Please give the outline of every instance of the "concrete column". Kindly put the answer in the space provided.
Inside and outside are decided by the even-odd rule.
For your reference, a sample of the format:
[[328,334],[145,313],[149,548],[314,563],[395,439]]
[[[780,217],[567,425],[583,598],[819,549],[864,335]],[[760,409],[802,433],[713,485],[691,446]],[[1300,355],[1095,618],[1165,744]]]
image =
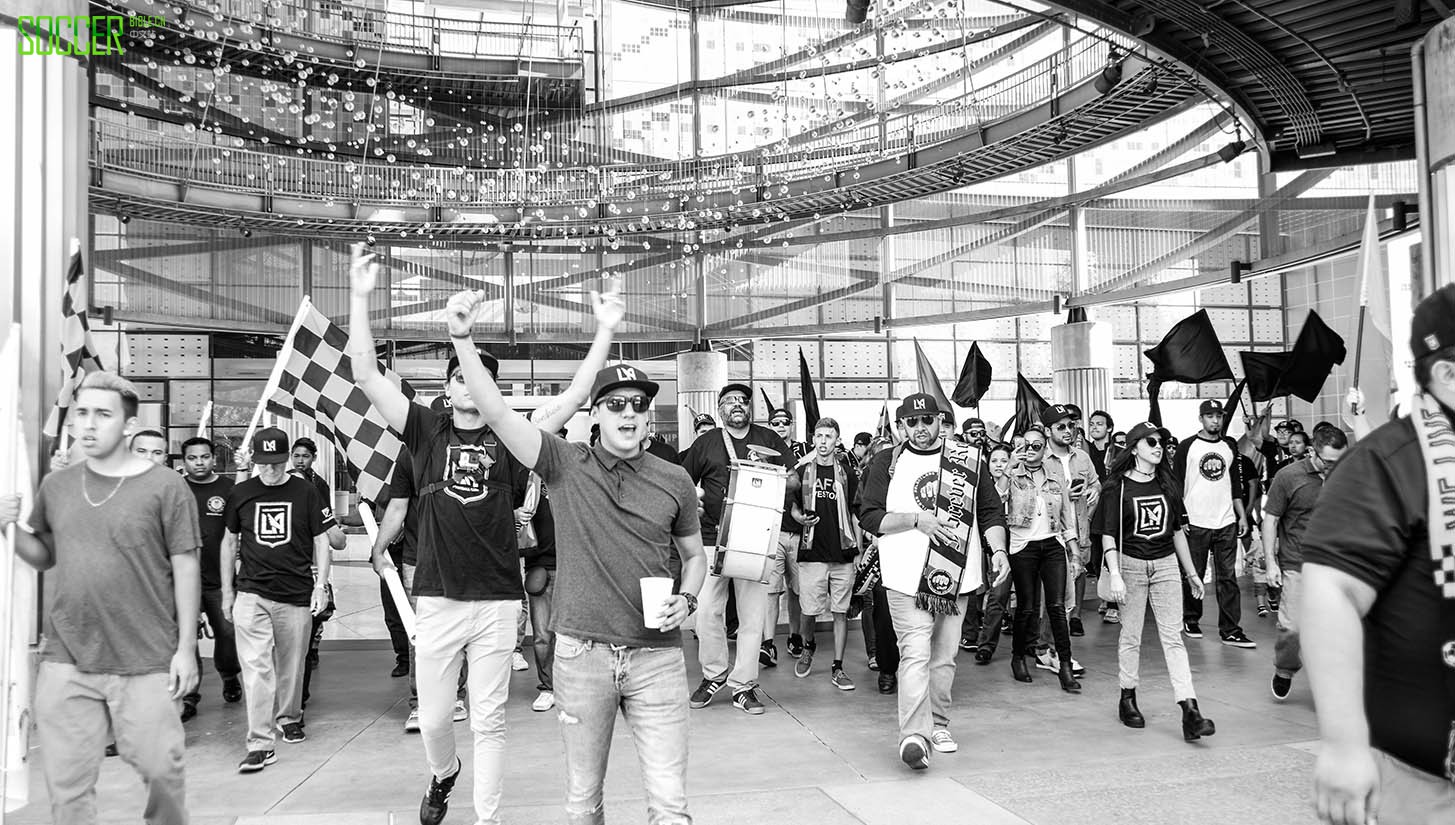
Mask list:
[[1073,403],[1081,407],[1084,420],[1094,410],[1107,409],[1111,398],[1111,368],[1114,356],[1111,325],[1087,321],[1060,325],[1051,329],[1051,346],[1054,397],[1047,400],[1057,403]]
[[695,439],[689,407],[700,414],[707,413],[716,417],[717,393],[728,381],[727,357],[725,353],[708,351],[689,351],[677,354],[677,408],[679,443],[681,449],[686,449]]
[[1455,53],[1455,18],[1447,18],[1427,34],[1414,51],[1416,140],[1419,159],[1421,219],[1425,247],[1422,256],[1422,277],[1415,295],[1420,297],[1455,281],[1455,231],[1451,225],[1455,209],[1455,128],[1449,118],[1455,117]]

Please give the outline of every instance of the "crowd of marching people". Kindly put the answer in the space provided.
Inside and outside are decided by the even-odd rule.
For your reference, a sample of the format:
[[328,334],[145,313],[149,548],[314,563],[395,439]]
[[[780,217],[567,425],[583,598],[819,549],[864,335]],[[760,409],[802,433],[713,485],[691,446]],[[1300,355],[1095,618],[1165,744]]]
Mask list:
[[[957,751],[951,693],[958,661],[993,666],[999,652],[1014,683],[1046,678],[1073,696],[1085,675],[1077,647],[1091,621],[1117,627],[1118,720],[1132,730],[1148,725],[1139,703],[1169,689],[1188,742],[1218,732],[1200,708],[1186,646],[1204,637],[1204,596],[1216,605],[1216,641],[1234,649],[1256,648],[1238,577],[1251,578],[1257,612],[1272,627],[1271,699],[1286,700],[1307,656],[1326,744],[1317,769],[1319,815],[1342,825],[1380,805],[1380,822],[1402,822],[1400,811],[1451,810],[1450,686],[1455,520],[1442,520],[1455,448],[1455,287],[1430,297],[1414,317],[1417,376],[1424,390],[1413,415],[1353,437],[1335,424],[1249,421],[1241,440],[1226,434],[1237,408],[1204,400],[1196,424],[1139,422],[1119,431],[1109,412],[1051,403],[1028,425],[999,430],[974,417],[955,428],[953,410],[928,392],[899,399],[893,432],[846,434],[832,417],[804,423],[809,442],[795,442],[792,412],[772,409],[765,427],[753,421],[753,388],[729,382],[680,453],[651,434],[649,411],[660,386],[639,368],[606,360],[624,305],[614,292],[592,295],[598,333],[569,388],[527,418],[511,410],[496,384],[497,363],[471,340],[481,294],[459,293],[445,309],[452,349],[443,396],[431,407],[413,402],[377,368],[369,314],[377,264],[356,250],[348,344],[356,385],[404,445],[386,494],[368,504],[380,523],[370,554],[381,579],[399,575],[409,603],[397,606],[381,583],[398,678],[409,677],[407,731],[421,735],[426,764],[420,823],[442,822],[462,768],[454,722],[469,720],[474,816],[497,822],[506,763],[505,707],[511,671],[526,669],[526,616],[538,686],[531,708],[558,713],[566,763],[565,808],[570,822],[604,822],[603,783],[618,713],[630,728],[653,822],[687,822],[688,716],[719,697],[748,716],[765,714],[761,678],[826,678],[838,691],[856,690],[860,662],[849,662],[851,620],[858,617],[871,684],[897,703],[897,757],[912,770]],[[137,390],[123,378],[100,372],[85,377],[70,414],[77,452],[57,458],[23,519],[18,498],[0,499],[0,527],[17,524],[20,557],[54,573],[34,715],[55,822],[95,822],[97,769],[109,744],[147,780],[147,822],[185,822],[184,725],[201,701],[198,616],[207,617],[223,702],[246,702],[247,724],[238,771],[258,773],[279,759],[278,743],[300,743],[322,624],[331,610],[330,561],[345,540],[327,486],[311,469],[317,446],[265,427],[246,444],[235,479],[216,472],[214,443],[199,437],[182,444],[182,474],[170,471],[162,434],[136,428]],[[725,551],[748,477],[774,480],[778,540],[755,555]],[[1142,690],[1143,629],[1150,613],[1170,683]],[[590,410],[591,440],[567,441],[564,426],[581,407]],[[696,636],[696,669],[689,676],[682,629]]]

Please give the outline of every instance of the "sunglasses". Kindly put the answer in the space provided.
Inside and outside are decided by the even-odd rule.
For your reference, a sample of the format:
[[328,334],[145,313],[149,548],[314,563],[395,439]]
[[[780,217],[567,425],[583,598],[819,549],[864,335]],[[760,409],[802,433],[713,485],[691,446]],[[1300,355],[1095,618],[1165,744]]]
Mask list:
[[1055,424],[1051,425],[1051,429],[1056,430],[1066,430],[1071,429],[1072,425],[1071,423],[1064,422],[1060,422]]
[[771,425],[777,427],[783,427],[790,426],[791,422],[787,420],[781,419],[777,419],[770,422]]
[[1153,448],[1161,448],[1163,445],[1162,440],[1156,436],[1148,436],[1143,439],[1143,441],[1146,445]]
[[929,426],[939,420],[939,416],[925,415],[923,416],[912,416],[904,419],[905,425],[911,428],[918,426]]
[[1028,441],[1024,443],[1026,448],[1033,451],[1038,451],[1044,448],[1046,442],[1040,441],[1034,442]]
[[612,395],[600,400],[598,403],[605,406],[611,413],[621,413],[629,404],[636,413],[643,413],[650,407],[651,399],[645,396],[635,396],[629,397],[617,395]]

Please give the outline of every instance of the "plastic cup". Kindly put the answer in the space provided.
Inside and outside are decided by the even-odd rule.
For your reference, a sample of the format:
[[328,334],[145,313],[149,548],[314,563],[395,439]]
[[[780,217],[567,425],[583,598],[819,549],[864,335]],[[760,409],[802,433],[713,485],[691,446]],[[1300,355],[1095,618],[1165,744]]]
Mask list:
[[669,577],[641,577],[640,584],[645,627],[652,629],[660,629],[660,615],[666,603],[673,595],[674,580]]

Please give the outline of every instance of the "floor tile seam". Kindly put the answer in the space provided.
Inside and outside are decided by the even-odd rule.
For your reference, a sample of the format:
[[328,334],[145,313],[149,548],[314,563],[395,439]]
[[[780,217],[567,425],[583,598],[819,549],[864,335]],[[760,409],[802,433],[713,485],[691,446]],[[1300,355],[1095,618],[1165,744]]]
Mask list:
[[868,777],[850,761],[840,754],[838,750],[827,742],[814,728],[809,726],[791,710],[780,702],[765,690],[765,694],[771,702],[804,731],[808,733],[816,742],[862,781],[868,781]]
[[279,806],[283,804],[288,798],[322,771],[349,746],[359,739],[362,735],[390,714],[405,699],[401,697],[378,714],[372,719],[360,726],[357,731],[342,742],[331,753],[325,757],[303,777],[283,794],[271,805],[267,808],[263,815],[268,816]]

